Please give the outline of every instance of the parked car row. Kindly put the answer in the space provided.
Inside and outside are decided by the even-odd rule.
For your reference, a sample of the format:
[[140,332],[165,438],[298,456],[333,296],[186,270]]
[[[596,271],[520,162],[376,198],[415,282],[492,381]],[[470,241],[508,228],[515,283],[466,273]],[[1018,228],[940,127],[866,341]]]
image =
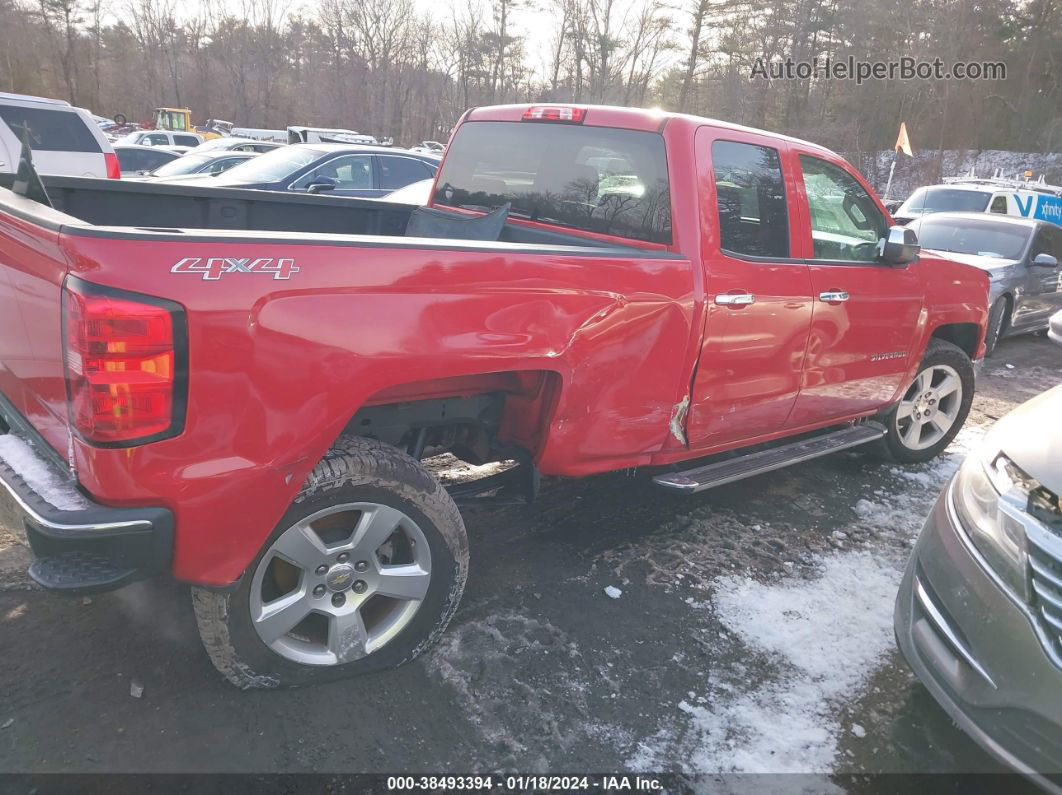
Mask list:
[[989,180],[969,177],[946,180],[943,184],[920,187],[894,211],[894,220],[915,230],[923,247],[944,252],[952,257],[985,270],[991,278],[991,313],[986,342],[987,353],[991,354],[999,339],[1012,335],[1046,330],[1050,316],[1062,306],[1062,187],[1048,185],[1044,179],[1005,179],[998,174]]
[[267,190],[300,191],[312,194],[327,192],[330,196],[381,197],[410,183],[433,177],[441,159],[432,155],[361,145],[335,144],[294,144],[272,151],[240,164],[216,178],[204,177],[199,182],[215,186]]

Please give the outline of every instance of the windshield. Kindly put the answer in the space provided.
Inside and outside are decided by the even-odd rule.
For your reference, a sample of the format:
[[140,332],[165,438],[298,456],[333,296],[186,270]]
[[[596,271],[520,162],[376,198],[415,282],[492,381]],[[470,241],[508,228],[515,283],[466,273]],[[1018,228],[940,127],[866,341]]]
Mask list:
[[196,146],[191,153],[198,153],[211,151],[226,148],[232,145],[241,139],[234,139],[230,137],[221,137],[206,141]]
[[1015,260],[1020,258],[1032,230],[1028,228],[1002,223],[972,219],[928,219],[923,221],[917,231],[921,247],[938,251],[976,255],[1000,259]]
[[321,153],[317,149],[295,146],[289,146],[270,151],[231,168],[218,178],[217,184],[239,184],[278,181],[293,174],[319,157]]
[[156,169],[151,173],[155,176],[171,176],[195,173],[206,164],[209,158],[202,157],[190,154],[187,154],[163,165]]
[[459,127],[437,182],[434,204],[485,210],[510,202],[513,217],[663,244],[671,242],[671,220],[668,177],[663,138],[657,133],[578,125],[525,122],[470,122]]
[[915,191],[897,211],[897,215],[902,216],[907,213],[961,212],[959,211],[984,212],[992,193],[981,191],[951,188],[927,187]]

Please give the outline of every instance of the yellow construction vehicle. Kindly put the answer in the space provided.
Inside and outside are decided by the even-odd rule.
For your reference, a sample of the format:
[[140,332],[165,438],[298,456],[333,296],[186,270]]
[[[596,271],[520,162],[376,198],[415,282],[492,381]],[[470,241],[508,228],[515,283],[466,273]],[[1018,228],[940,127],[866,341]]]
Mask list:
[[154,128],[179,132],[193,132],[201,135],[208,140],[214,138],[222,137],[222,133],[212,126],[194,127],[191,121],[191,110],[186,108],[155,108],[153,122]]

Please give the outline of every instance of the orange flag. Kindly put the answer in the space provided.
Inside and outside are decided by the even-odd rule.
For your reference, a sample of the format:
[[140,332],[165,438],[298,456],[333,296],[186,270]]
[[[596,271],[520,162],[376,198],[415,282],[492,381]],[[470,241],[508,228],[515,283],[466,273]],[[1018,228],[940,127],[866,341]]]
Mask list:
[[894,147],[894,151],[901,151],[909,157],[913,157],[913,153],[908,134],[905,122],[901,122],[897,139]]

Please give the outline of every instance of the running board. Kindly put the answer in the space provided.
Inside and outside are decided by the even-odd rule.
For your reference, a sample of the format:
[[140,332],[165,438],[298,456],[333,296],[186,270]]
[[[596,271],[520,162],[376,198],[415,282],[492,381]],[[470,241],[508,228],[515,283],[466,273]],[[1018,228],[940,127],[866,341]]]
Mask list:
[[682,471],[656,475],[653,480],[657,485],[689,493],[694,493],[819,457],[877,440],[886,434],[886,427],[876,422],[867,422],[862,424],[768,449]]

